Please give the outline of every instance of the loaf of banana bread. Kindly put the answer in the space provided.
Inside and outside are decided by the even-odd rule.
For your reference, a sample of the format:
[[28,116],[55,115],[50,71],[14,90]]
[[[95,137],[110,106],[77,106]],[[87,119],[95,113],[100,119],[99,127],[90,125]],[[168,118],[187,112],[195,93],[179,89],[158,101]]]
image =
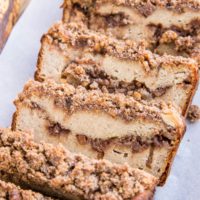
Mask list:
[[13,132],[7,129],[0,129],[0,171],[18,179],[21,184],[52,196],[62,199],[87,200],[98,200],[102,199],[117,200],[148,200],[152,199],[157,182],[156,178],[145,172],[140,170],[131,168],[127,165],[117,165],[101,159],[100,161],[87,158],[81,155],[74,155],[61,146],[52,147],[52,145],[44,143],[35,143],[32,139],[31,135],[23,132]]
[[167,102],[172,102],[176,107],[181,109],[182,114],[185,116],[196,89],[198,81],[198,67],[194,60],[181,57],[165,56],[159,56],[132,42],[119,41],[100,33],[95,32],[77,24],[68,24],[58,23],[51,28],[48,33],[43,36],[42,41],[42,45],[38,60],[38,67],[36,72],[35,79],[40,81],[52,79],[58,82],[66,82],[76,86],[81,85],[89,89],[99,89],[105,92],[114,93],[121,93],[128,94],[137,98],[150,101],[158,101],[163,100]]
[[141,101],[137,101],[132,97],[128,97],[122,94],[115,94],[103,93],[98,90],[89,91],[82,87],[75,88],[67,84],[59,84],[49,81],[42,83],[31,81],[26,84],[23,92],[19,96],[15,103],[17,110],[13,119],[12,130],[33,131],[35,140],[49,142],[56,146],[60,143],[64,145],[68,150],[78,153],[82,153],[92,158],[99,159],[106,159],[118,163],[127,163],[132,167],[144,170],[154,175],[160,180],[160,184],[164,184],[175,154],[185,130],[185,125],[181,116],[172,106],[164,103],[160,103],[154,104]]
[[113,35],[119,39],[130,39],[139,42],[143,41],[150,50],[162,54],[180,55],[195,58],[200,64],[200,2],[196,0],[151,0],[148,1],[144,0],[99,0],[95,1],[91,0],[65,0],[63,5],[64,11],[63,21],[68,22],[82,22],[89,28]]

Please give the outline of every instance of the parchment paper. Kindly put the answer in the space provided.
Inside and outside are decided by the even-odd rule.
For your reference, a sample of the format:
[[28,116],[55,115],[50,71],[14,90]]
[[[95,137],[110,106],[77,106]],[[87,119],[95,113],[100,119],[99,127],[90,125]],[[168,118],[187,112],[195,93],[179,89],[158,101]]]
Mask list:
[[[40,46],[40,39],[43,33],[45,33],[52,24],[61,19],[62,11],[59,7],[63,0],[32,0],[29,6],[15,27],[0,57],[0,126],[5,127],[10,126],[12,115],[15,110],[12,101],[22,89],[26,81],[33,78],[38,53]],[[188,125],[187,131],[178,152],[169,178],[166,185],[162,188],[158,188],[156,194],[156,200],[200,200],[200,123],[195,123],[197,124]],[[194,102],[200,105],[200,89],[195,98]]]

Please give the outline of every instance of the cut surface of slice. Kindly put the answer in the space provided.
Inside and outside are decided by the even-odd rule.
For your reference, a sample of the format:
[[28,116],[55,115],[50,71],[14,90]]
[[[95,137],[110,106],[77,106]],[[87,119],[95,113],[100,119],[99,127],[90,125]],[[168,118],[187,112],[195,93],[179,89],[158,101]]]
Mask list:
[[0,129],[0,171],[12,176],[13,178],[17,178],[23,184],[25,184],[34,189],[61,199],[90,200],[108,199],[117,200],[139,200],[137,199],[147,200],[152,199],[157,182],[157,179],[151,175],[141,170],[131,168],[127,165],[117,165],[104,160],[93,160],[81,155],[72,154],[61,146],[53,147],[55,146],[45,143],[35,143],[32,138],[31,134],[20,132],[13,132],[7,129]]
[[170,105],[163,103],[155,104],[143,102],[137,102],[134,98],[125,96],[122,94],[115,94],[103,93],[99,90],[89,91],[82,87],[75,88],[67,84],[57,84],[50,81],[42,83],[30,81],[25,87],[23,92],[19,96],[15,103],[17,110],[14,116],[12,126],[13,130],[30,131],[34,133],[35,140],[49,142],[56,146],[60,143],[73,152],[82,153],[92,158],[107,159],[117,163],[128,163],[130,166],[144,170],[152,174],[160,179],[160,184],[164,183],[166,179],[175,154],[185,130],[185,126],[182,118],[178,112]]
[[50,29],[48,33],[42,38],[42,45],[38,60],[38,67],[35,76],[36,80],[43,81],[48,79],[52,79],[60,83],[65,82],[78,86],[80,85],[90,90],[95,89],[99,89],[104,92],[115,93],[121,93],[128,94],[142,100],[155,101],[159,101],[163,100],[167,102],[172,102],[176,108],[180,108],[181,112],[185,116],[196,89],[198,81],[198,68],[197,64],[194,60],[181,57],[165,56],[159,56],[150,52],[141,46],[131,42],[119,41],[107,36],[87,29],[76,24],[68,24],[58,23]]
[[91,29],[100,31],[107,34],[111,34],[120,39],[130,39],[139,42],[144,41],[148,48],[160,54],[167,53],[173,55],[180,55],[195,58],[200,64],[200,44],[199,40],[200,34],[200,2],[195,0],[187,1],[183,0],[175,1],[171,0],[157,1],[143,1],[145,0],[137,1],[133,0],[127,1],[124,0],[120,1],[107,0],[109,1],[100,0],[96,1],[66,0],[63,5],[64,11],[63,20],[66,22],[76,22],[78,23],[83,22],[83,24]]
[[34,192],[30,190],[26,190],[22,189],[14,184],[5,182],[0,180],[0,199],[3,200],[53,200],[52,198],[43,196],[42,194]]

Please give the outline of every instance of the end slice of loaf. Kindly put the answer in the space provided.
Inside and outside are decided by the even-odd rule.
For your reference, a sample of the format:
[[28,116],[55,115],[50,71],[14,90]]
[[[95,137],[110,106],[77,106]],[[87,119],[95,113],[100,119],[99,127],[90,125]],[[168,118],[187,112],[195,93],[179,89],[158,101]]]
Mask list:
[[78,153],[82,153],[92,158],[105,159],[118,163],[127,163],[132,167],[144,170],[154,175],[160,180],[160,184],[164,184],[173,160],[175,154],[185,130],[185,125],[181,116],[172,106],[164,103],[153,104],[144,102],[139,102],[131,97],[127,97],[122,94],[115,94],[103,93],[100,91],[87,91],[84,87],[75,88],[67,84],[58,84],[51,82],[40,83],[31,80],[25,87],[23,92],[19,96],[15,103],[17,110],[14,116],[12,126],[13,130],[30,131],[34,133],[35,140],[49,142],[56,146],[60,143],[64,145],[68,150]]
[[133,169],[126,165],[117,165],[101,159],[100,161],[87,158],[81,155],[75,155],[60,146],[54,147],[52,145],[44,143],[35,143],[30,134],[19,132],[13,132],[7,129],[0,129],[0,171],[11,176],[19,180],[21,184],[25,184],[34,189],[61,199],[74,199],[79,200],[83,199],[92,200],[106,199],[115,200],[136,200],[140,199],[144,200],[148,200],[152,198],[156,186],[157,180],[156,178],[147,173],[137,169]]
[[157,102],[161,100],[168,102],[172,102],[176,107],[181,109],[182,114],[185,116],[196,89],[198,81],[198,69],[197,64],[194,60],[181,57],[165,56],[158,56],[143,48],[143,46],[135,44],[131,42],[119,41],[83,27],[76,24],[68,24],[58,23],[51,28],[47,34],[43,36],[41,49],[38,60],[38,66],[35,78],[40,81],[52,79],[58,82],[66,82],[76,86],[81,85],[89,89],[99,89],[105,92],[129,94],[145,100]]
[[30,190],[26,190],[22,189],[14,184],[5,182],[4,181],[0,181],[0,199],[3,200],[53,200],[52,198],[43,196],[42,194],[34,192]]
[[133,0],[128,1],[124,0],[120,1],[108,0],[91,1],[73,0],[65,0],[65,3],[63,4],[64,12],[63,20],[66,22],[75,22],[79,23],[81,22],[91,29],[100,31],[107,34],[111,34],[120,39],[130,39],[138,42],[145,41],[147,47],[155,52],[162,54],[165,53],[172,55],[180,55],[195,58],[200,64],[200,44],[199,40],[200,34],[200,2],[195,0],[187,1],[183,0],[177,1],[170,0],[154,1],[145,1],[141,0],[137,1]]

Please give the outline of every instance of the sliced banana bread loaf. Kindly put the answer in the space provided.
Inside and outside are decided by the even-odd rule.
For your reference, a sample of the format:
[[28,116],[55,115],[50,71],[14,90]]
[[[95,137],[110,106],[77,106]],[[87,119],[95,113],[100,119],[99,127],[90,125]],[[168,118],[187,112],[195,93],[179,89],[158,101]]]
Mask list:
[[50,82],[39,83],[31,80],[25,87],[23,92],[19,96],[15,103],[17,110],[14,116],[12,130],[33,131],[36,141],[43,141],[52,143],[57,146],[60,142],[70,151],[78,153],[82,153],[90,157],[100,159],[104,158],[120,164],[127,163],[132,167],[142,169],[152,174],[160,179],[160,184],[164,183],[166,179],[175,154],[185,130],[185,125],[182,118],[178,112],[170,105],[163,103],[152,104],[141,101],[137,101],[131,97],[127,97],[122,94],[115,94],[103,93],[98,90],[89,91],[82,87],[75,88],[67,84],[58,84]]

